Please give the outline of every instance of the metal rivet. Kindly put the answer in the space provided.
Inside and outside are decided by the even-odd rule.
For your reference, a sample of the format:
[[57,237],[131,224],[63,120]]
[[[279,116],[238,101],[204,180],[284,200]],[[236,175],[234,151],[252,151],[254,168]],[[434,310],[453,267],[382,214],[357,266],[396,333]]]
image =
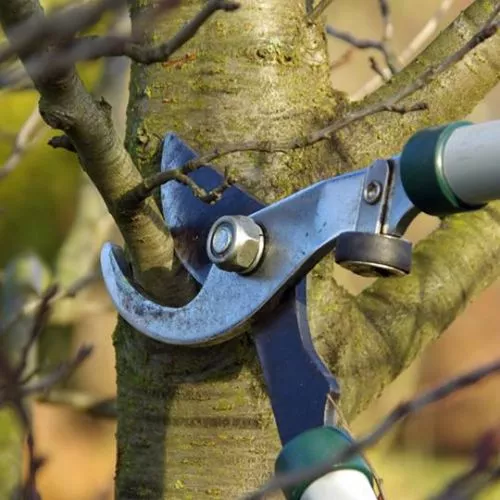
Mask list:
[[233,239],[233,233],[230,226],[226,224],[220,224],[215,230],[212,237],[211,246],[214,253],[221,255],[229,249],[232,243]]
[[377,203],[380,199],[382,194],[382,188],[381,184],[377,181],[372,181],[365,187],[363,195],[365,200],[369,204],[373,204]]

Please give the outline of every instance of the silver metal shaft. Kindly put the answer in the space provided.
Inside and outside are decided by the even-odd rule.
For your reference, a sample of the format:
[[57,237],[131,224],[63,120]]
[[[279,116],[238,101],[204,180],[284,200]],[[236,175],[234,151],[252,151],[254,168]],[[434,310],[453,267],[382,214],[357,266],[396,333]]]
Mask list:
[[443,157],[443,172],[451,188],[458,198],[469,205],[479,205],[500,198],[500,120],[460,127],[454,130],[446,142]]

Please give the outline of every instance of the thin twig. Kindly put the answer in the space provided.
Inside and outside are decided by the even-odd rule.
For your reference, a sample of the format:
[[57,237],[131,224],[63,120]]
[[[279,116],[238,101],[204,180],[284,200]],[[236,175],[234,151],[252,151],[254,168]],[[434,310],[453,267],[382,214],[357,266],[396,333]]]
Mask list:
[[[194,194],[202,200],[210,202],[214,201],[212,192],[207,192],[193,181],[188,175],[202,166],[210,163],[214,160],[233,153],[257,151],[268,153],[286,153],[292,150],[307,147],[329,138],[332,134],[356,121],[372,114],[385,111],[403,114],[427,109],[427,104],[419,103],[409,107],[399,106],[394,103],[385,102],[351,114],[332,124],[303,138],[295,138],[280,145],[268,142],[252,141],[224,147],[197,158],[176,169],[157,173],[147,178],[140,184],[127,193],[120,202],[122,209],[127,210],[135,207],[150,195],[157,188],[170,181],[176,181],[191,188]],[[226,179],[222,185],[216,188],[216,192],[222,192],[233,183],[231,179]]]
[[394,29],[391,16],[390,8],[387,0],[379,0],[379,8],[381,15],[383,23],[383,29],[382,42],[387,42],[391,40],[393,35]]
[[47,128],[40,115],[38,110],[38,106],[37,104],[17,134],[15,138],[12,150],[8,158],[0,169],[0,179],[4,178],[14,170],[19,163],[29,147],[40,137],[42,132]]
[[[363,50],[368,49],[374,49],[382,54],[388,69],[391,75],[396,74],[398,70],[395,57],[390,46],[393,33],[393,27],[389,5],[387,0],[379,0],[379,8],[383,23],[383,31],[381,40],[363,39],[358,38],[348,32],[344,32],[336,29],[331,26],[326,26],[326,33],[349,44],[353,47]],[[381,72],[378,68],[378,65],[372,61],[371,66],[380,76]]]
[[33,325],[31,329],[30,335],[26,343],[22,348],[19,365],[16,368],[16,376],[19,380],[25,371],[29,353],[36,341],[39,337],[46,324],[50,310],[50,303],[56,294],[57,292],[57,285],[52,285],[44,292],[38,304],[34,319]]
[[70,360],[60,364],[48,374],[42,377],[40,377],[34,382],[23,387],[21,393],[22,397],[25,397],[42,392],[47,392],[58,383],[70,376],[81,363],[89,357],[93,349],[91,345],[80,347],[75,356]]
[[326,28],[326,32],[333,37],[345,42],[354,47],[362,50],[371,49],[382,51],[382,44],[380,41],[369,39],[364,39],[358,38],[353,35],[349,32],[345,32],[332,27],[329,24]]
[[320,1],[312,10],[308,15],[308,20],[312,22],[316,21],[333,2],[335,0],[320,0]]
[[331,71],[335,70],[342,66],[346,65],[351,59],[354,53],[354,48],[351,47],[345,51],[341,56],[334,60],[330,62],[330,63],[329,67]]
[[379,65],[375,58],[372,55],[369,59],[371,69],[382,78],[385,78],[383,70]]
[[[433,16],[427,22],[422,29],[413,39],[402,53],[397,57],[397,61],[400,67],[406,66],[416,54],[420,52],[422,48],[432,37],[435,34],[440,23],[453,4],[455,0],[443,0]],[[383,83],[391,77],[391,71],[387,68],[382,68],[383,75],[376,76],[370,80],[365,84],[351,96],[352,100],[356,101],[361,99],[375,90]]]
[[475,384],[489,375],[500,371],[500,361],[496,361],[465,374],[452,379],[446,383],[424,393],[409,401],[401,403],[370,433],[346,447],[332,459],[315,466],[292,473],[275,477],[259,489],[245,496],[243,500],[256,500],[264,498],[264,496],[282,489],[287,489],[305,481],[311,481],[321,477],[331,471],[335,464],[342,463],[376,443],[402,419],[421,410],[425,407],[446,397],[464,388]]
[[152,47],[146,47],[129,38],[111,37],[99,37],[84,39],[76,42],[81,44],[80,50],[83,51],[73,59],[75,60],[82,60],[93,59],[101,57],[107,57],[126,56],[136,62],[144,64],[149,64],[167,61],[169,57],[187,42],[195,36],[201,26],[205,24],[212,15],[219,11],[231,12],[236,10],[240,7],[239,3],[233,1],[217,0],[209,0],[198,13],[175,34],[173,38],[159,45]]
[[[89,274],[78,279],[66,288],[57,290],[54,294],[49,297],[46,304],[51,307],[57,302],[66,298],[74,298],[77,294],[79,292],[92,283],[99,279],[99,274],[94,272]],[[23,316],[31,314],[42,306],[46,298],[46,293],[42,297],[26,303],[19,311],[17,315],[13,316],[4,326],[3,324],[0,333],[6,331]]]

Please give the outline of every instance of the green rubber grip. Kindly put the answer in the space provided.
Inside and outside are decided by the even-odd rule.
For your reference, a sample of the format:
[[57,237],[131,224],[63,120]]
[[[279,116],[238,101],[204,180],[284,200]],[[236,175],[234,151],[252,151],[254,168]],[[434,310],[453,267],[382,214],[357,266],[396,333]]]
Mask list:
[[[283,447],[275,463],[275,473],[281,475],[300,471],[326,462],[330,459],[334,459],[342,449],[350,445],[354,440],[344,431],[337,427],[324,426],[309,430],[294,438]],[[373,474],[370,468],[362,456],[358,454],[344,462],[332,465],[331,471],[350,469],[362,472],[368,479],[372,487],[374,481]],[[292,486],[284,491],[287,500],[299,500],[304,492],[315,479]]]
[[444,174],[443,165],[444,150],[448,139],[457,128],[473,124],[467,121],[458,121],[443,126],[424,129],[413,135],[404,147],[400,159],[401,180],[408,197],[419,210],[430,215],[443,216],[478,209],[485,205],[472,206],[465,203],[453,192]]

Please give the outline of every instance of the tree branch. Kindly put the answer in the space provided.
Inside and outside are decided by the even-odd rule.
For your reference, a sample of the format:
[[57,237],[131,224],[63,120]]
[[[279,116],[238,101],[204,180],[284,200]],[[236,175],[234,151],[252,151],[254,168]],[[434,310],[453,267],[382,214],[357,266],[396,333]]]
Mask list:
[[498,462],[500,447],[500,435],[498,425],[493,428],[482,435],[474,451],[474,461],[472,466],[461,474],[452,479],[452,481],[445,485],[441,492],[433,496],[431,500],[467,500],[474,499],[483,490],[500,479],[500,469]]
[[151,195],[154,190],[167,182],[176,181],[191,188],[194,194],[203,201],[210,203],[217,201],[220,196],[234,181],[226,172],[225,182],[213,190],[208,192],[202,189],[189,178],[188,174],[203,166],[227,155],[247,151],[256,151],[264,153],[285,153],[293,150],[311,146],[321,141],[328,139],[331,133],[335,132],[367,116],[384,111],[396,113],[401,115],[406,113],[425,110],[428,106],[424,103],[417,103],[409,107],[400,106],[388,103],[382,103],[357,113],[353,113],[321,130],[313,133],[305,138],[294,138],[279,145],[266,142],[256,141],[220,147],[209,153],[195,159],[176,169],[157,173],[145,179],[122,198],[121,203],[124,210],[132,208]]
[[313,22],[317,20],[333,2],[335,0],[320,0],[316,6],[308,13],[308,17],[311,22]]
[[46,393],[37,396],[36,400],[41,403],[55,405],[67,406],[73,410],[98,418],[106,418],[113,419],[117,417],[116,398],[107,398],[97,397],[91,394],[75,390],[59,389],[53,389]]
[[32,382],[35,373],[39,374],[37,369],[27,374],[25,373],[30,353],[46,324],[50,310],[50,302],[57,292],[57,287],[51,286],[44,294],[36,312],[32,328],[27,336],[27,341],[21,350],[19,362],[12,364],[7,354],[0,350],[0,407],[8,406],[12,407],[26,434],[29,460],[28,465],[28,476],[26,482],[20,489],[22,498],[35,500],[39,498],[36,483],[36,474],[44,460],[35,455],[35,445],[29,412],[26,407],[26,398],[38,393],[47,391],[64,378],[69,376],[91,353],[92,347],[86,346],[80,348],[74,358],[61,364],[52,371]]

